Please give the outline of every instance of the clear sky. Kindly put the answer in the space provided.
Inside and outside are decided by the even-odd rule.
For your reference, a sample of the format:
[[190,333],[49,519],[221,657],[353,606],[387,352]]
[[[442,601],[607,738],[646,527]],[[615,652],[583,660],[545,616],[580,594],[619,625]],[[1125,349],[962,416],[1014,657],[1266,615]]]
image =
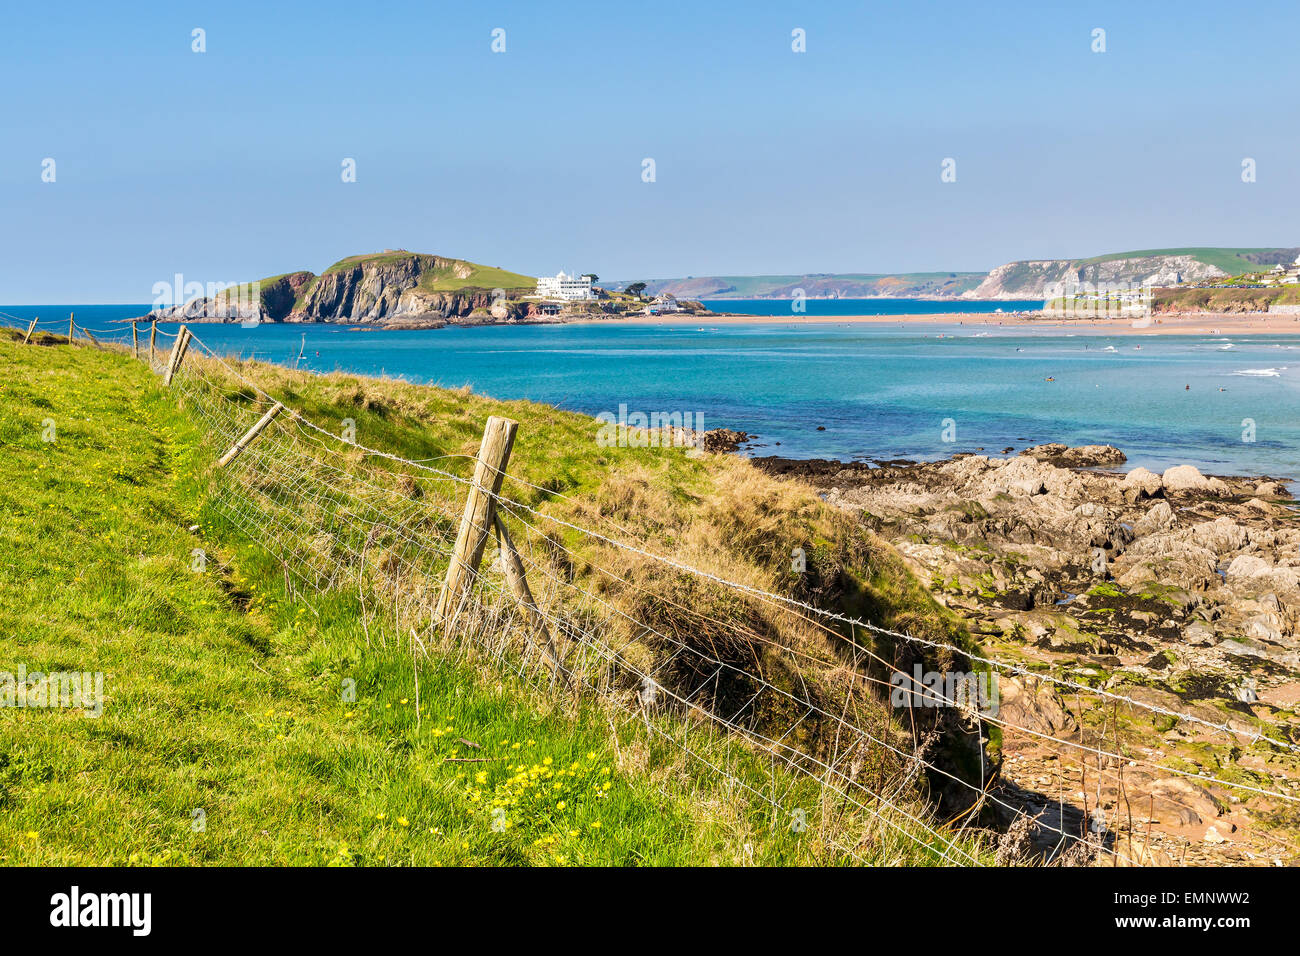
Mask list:
[[[155,281],[233,282],[303,268],[318,272],[342,256],[391,247],[452,255],[531,274],[592,270],[607,279],[719,274],[984,270],[1011,259],[1081,256],[1161,246],[1300,246],[1300,3],[823,2],[526,2],[102,3],[6,3],[0,36],[0,303],[150,302]],[[941,162],[956,159],[957,182],[941,182]],[[1242,159],[1256,160],[1257,182],[1242,183]],[[806,30],[806,53],[791,51],[793,29]],[[342,182],[343,159],[356,160],[356,182]],[[206,31],[206,53],[192,52],[194,28]],[[505,53],[491,51],[493,29],[505,29]],[[1105,29],[1105,53],[1093,53],[1093,29]],[[643,159],[655,160],[655,182],[642,181]],[[43,160],[54,159],[55,182],[42,182]]]

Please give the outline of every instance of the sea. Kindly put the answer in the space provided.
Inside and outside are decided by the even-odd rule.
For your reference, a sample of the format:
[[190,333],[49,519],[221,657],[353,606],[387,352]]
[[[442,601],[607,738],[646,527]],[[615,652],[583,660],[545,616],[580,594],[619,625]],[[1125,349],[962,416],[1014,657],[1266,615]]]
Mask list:
[[[1125,468],[1191,464],[1210,474],[1268,476],[1290,482],[1300,477],[1300,335],[1185,335],[1072,333],[1056,327],[1029,329],[1008,315],[1005,322],[996,314],[1040,307],[1041,303],[968,303],[841,299],[807,301],[807,315],[822,319],[802,325],[786,301],[718,300],[713,309],[769,317],[760,322],[658,321],[469,327],[413,331],[359,330],[341,325],[193,325],[196,336],[216,351],[321,372],[346,371],[451,387],[470,385],[476,392],[504,399],[528,399],[592,415],[689,414],[706,428],[725,427],[755,435],[744,454],[848,460],[939,459],[961,452],[996,455],[1044,442],[1115,444],[1129,456]],[[42,328],[65,330],[68,312],[102,339],[130,342],[130,331],[115,321],[148,313],[146,305],[0,306],[0,322],[20,327],[39,314]],[[967,314],[943,323],[834,323],[834,315],[951,313],[960,308]]]

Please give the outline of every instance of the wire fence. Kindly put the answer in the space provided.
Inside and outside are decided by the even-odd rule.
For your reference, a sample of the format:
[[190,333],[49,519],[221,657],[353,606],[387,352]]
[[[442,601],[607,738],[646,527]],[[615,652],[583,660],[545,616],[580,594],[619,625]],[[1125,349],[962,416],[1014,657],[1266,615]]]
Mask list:
[[[610,521],[599,531],[546,507],[567,497],[502,469],[502,490],[489,494],[496,517],[519,530],[518,560],[532,587],[526,608],[508,578],[503,544],[494,563],[470,568],[470,585],[453,609],[438,613],[438,599],[454,552],[465,496],[485,490],[471,476],[451,470],[474,462],[467,455],[417,461],[362,445],[285,406],[255,381],[256,366],[223,357],[183,327],[146,352],[128,330],[81,330],[86,341],[102,347],[127,347],[163,375],[215,448],[238,450],[229,464],[215,471],[212,508],[273,555],[303,588],[355,590],[368,614],[425,648],[474,649],[543,693],[598,697],[625,727],[635,725],[681,752],[727,785],[772,808],[774,826],[817,818],[820,837],[848,859],[863,862],[908,858],[973,866],[994,861],[992,842],[972,827],[991,812],[1005,822],[1026,817],[1026,801],[1003,789],[985,749],[993,731],[1052,747],[1059,768],[1058,811],[1046,813],[1047,797],[1030,803],[1033,830],[1051,844],[1047,859],[1139,865],[1152,862],[1152,820],[1144,835],[1125,794],[1125,772],[1139,769],[1295,806],[1300,797],[1263,782],[1154,760],[1118,739],[1100,731],[1067,736],[1020,724],[932,686],[909,688],[905,733],[885,705],[905,664],[931,654],[1109,706],[1185,724],[1237,748],[1293,755],[1300,747],[1277,733],[1213,720],[976,653],[970,647],[880,626],[661,553]],[[942,823],[915,797],[924,785],[962,796],[955,817]],[[1239,837],[1265,856],[1297,852],[1285,834],[1244,827]],[[1062,793],[1077,787],[1081,811],[1067,814]],[[952,740],[971,763],[952,759]],[[1122,799],[1103,801],[1104,786]]]

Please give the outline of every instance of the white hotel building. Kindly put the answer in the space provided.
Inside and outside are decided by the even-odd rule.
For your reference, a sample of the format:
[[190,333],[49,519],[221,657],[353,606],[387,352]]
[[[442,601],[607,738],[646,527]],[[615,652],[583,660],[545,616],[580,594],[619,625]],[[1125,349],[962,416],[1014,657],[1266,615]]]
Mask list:
[[591,276],[576,277],[568,275],[561,271],[554,277],[538,277],[537,282],[536,296],[547,298],[556,298],[568,301],[594,299]]

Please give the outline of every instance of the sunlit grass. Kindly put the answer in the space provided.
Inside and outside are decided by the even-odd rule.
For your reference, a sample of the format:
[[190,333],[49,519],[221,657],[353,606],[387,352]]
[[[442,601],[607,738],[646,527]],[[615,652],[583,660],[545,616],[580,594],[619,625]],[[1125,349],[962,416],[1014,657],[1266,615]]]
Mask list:
[[[589,698],[576,702],[540,693],[471,653],[412,655],[409,641],[387,632],[382,618],[363,626],[356,594],[301,595],[271,556],[230,527],[206,500],[211,453],[192,423],[143,366],[116,352],[18,345],[4,338],[0,350],[0,670],[103,672],[105,699],[100,718],[73,710],[0,708],[0,862],[7,864],[575,864],[660,865],[848,862],[839,835],[871,825],[871,814],[825,805],[815,780],[772,778],[770,761],[731,740],[700,737],[696,744],[730,779],[685,755],[677,744]],[[433,439],[417,423],[430,409],[362,408],[342,394],[351,384],[329,379],[302,384],[304,406],[325,416],[351,411],[368,439],[417,456],[462,451],[481,426],[484,399],[426,389],[443,422]],[[532,475],[544,468],[574,493],[596,490],[579,418],[533,408],[520,462]],[[857,855],[881,862],[934,862],[936,852],[885,829]],[[763,796],[764,789],[787,807],[805,807],[812,824],[799,829]],[[672,484],[686,495],[708,483],[694,462]],[[548,420],[556,429],[548,444],[540,432]]]

